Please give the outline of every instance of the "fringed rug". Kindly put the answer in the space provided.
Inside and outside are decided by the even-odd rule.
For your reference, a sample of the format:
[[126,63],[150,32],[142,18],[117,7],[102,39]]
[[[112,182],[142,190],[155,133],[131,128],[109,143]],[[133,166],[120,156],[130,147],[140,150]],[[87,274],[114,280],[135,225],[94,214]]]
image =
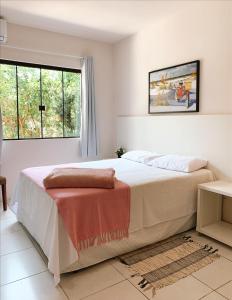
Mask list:
[[211,263],[220,256],[216,254],[217,250],[207,245],[202,245],[192,240],[191,236],[187,236],[180,234],[160,242],[152,244],[126,254],[119,257],[120,261],[129,266],[132,272],[132,276],[141,276],[142,280],[138,283],[142,289],[153,288],[153,296],[156,290],[174,283]]

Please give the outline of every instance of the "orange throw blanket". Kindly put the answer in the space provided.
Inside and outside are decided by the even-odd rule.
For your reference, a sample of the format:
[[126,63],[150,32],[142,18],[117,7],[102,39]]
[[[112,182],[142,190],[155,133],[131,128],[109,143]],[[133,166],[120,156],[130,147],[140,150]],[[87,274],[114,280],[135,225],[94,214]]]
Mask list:
[[109,189],[114,188],[115,178],[114,179],[115,170],[111,168],[107,169],[101,169],[79,168],[55,168],[43,181],[44,185],[47,189],[52,188],[104,188]]
[[95,245],[100,245],[113,240],[117,240],[128,237],[128,233],[130,220],[130,187],[126,184],[116,179],[115,180],[115,186],[113,189],[93,188],[61,188],[45,189],[43,182],[44,178],[48,176],[55,167],[50,166],[46,167],[24,169],[23,174],[33,180],[37,185],[46,190],[46,191],[56,203],[60,215],[62,219],[67,232],[69,235],[75,248],[79,251]]

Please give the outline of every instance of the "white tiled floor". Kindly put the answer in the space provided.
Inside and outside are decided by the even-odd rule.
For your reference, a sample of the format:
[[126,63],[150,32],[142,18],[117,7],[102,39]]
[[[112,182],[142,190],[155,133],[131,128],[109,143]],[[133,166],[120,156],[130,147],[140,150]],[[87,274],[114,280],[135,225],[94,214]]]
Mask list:
[[[91,300],[145,300],[151,298],[151,290],[144,291],[139,288],[137,284],[140,279],[136,277],[131,278],[130,273],[126,266],[120,263],[116,258],[87,269],[62,276],[61,284],[57,287],[54,286],[52,275],[48,272],[47,267],[40,255],[21,226],[17,222],[13,213],[9,209],[6,213],[1,211],[1,258],[0,300],[78,300],[82,299]],[[232,249],[211,239],[192,231],[191,234],[195,240],[212,245],[214,248],[218,248],[221,258],[212,264],[185,278],[172,285],[157,291],[154,300],[223,300],[228,299],[232,300]]]

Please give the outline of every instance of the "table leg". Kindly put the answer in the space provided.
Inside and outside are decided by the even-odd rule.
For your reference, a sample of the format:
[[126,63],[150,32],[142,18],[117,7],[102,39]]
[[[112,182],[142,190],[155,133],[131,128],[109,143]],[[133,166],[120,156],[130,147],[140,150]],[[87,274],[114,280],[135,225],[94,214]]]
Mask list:
[[2,193],[3,207],[4,211],[7,210],[7,202],[6,187],[6,183],[5,183],[3,184],[2,185]]

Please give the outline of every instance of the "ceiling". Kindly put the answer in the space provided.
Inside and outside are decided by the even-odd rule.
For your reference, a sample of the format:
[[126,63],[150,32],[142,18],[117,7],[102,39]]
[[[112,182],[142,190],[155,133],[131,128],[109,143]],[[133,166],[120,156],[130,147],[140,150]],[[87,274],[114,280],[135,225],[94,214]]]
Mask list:
[[93,1],[79,0],[66,1],[60,0],[28,0],[24,1],[18,0],[1,0],[1,17],[4,17],[8,22],[47,30],[57,32],[73,35],[90,39],[113,43],[130,35],[135,33],[144,26],[155,22],[174,14],[185,6],[184,1],[143,1],[145,0],[135,1],[131,0],[127,1],[122,0],[114,1],[109,0],[105,1],[97,0]]

